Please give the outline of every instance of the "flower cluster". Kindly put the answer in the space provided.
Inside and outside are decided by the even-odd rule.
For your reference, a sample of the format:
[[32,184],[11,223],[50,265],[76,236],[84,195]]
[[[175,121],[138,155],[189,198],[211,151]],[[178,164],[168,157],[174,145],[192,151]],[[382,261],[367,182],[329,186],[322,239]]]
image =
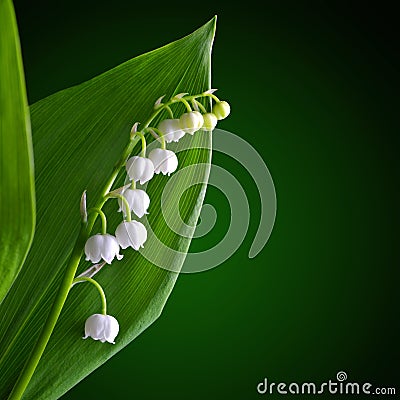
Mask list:
[[[177,142],[187,134],[191,135],[200,130],[210,132],[214,130],[218,121],[227,117],[230,112],[230,105],[225,101],[220,101],[214,94],[215,89],[196,95],[190,95],[183,93],[173,96],[167,103],[162,103],[164,96],[157,100],[154,106],[154,113],[141,130],[137,130],[139,123],[135,123],[131,131],[131,137],[127,159],[125,159],[124,167],[130,184],[121,188],[109,191],[106,196],[99,201],[100,206],[89,210],[99,215],[102,220],[102,232],[88,238],[85,245],[86,260],[95,264],[102,261],[101,267],[94,266],[87,270],[97,272],[106,264],[111,264],[115,257],[118,261],[124,256],[120,254],[120,249],[126,249],[130,247],[137,251],[144,246],[147,239],[147,230],[141,222],[132,219],[132,212],[138,220],[148,213],[150,198],[146,191],[137,187],[138,184],[142,185],[148,182],[157,174],[170,175],[178,169],[178,158],[174,152],[166,148],[166,143]],[[90,337],[96,340],[113,342],[119,331],[118,322],[114,317],[107,315],[105,306],[102,314],[94,314],[86,321],[85,332],[85,338]],[[123,220],[117,227],[114,235],[107,233],[107,219],[102,209],[105,202],[112,198],[117,199],[119,206],[118,212],[122,212]],[[161,147],[154,149],[146,156],[146,137],[148,133],[160,143]],[[99,284],[92,279],[93,273],[86,272],[76,278],[76,282],[88,281],[97,285]],[[172,106],[179,103],[184,105],[186,111],[176,119],[172,110]],[[137,137],[142,141],[141,154],[129,156]],[[162,116],[162,112],[168,113],[171,118],[163,118],[156,127],[151,126],[152,122],[158,117]],[[207,99],[210,105],[214,104],[209,112],[199,99]],[[103,291],[98,288],[103,299],[105,305],[105,296]],[[85,203],[83,213],[87,216]]]

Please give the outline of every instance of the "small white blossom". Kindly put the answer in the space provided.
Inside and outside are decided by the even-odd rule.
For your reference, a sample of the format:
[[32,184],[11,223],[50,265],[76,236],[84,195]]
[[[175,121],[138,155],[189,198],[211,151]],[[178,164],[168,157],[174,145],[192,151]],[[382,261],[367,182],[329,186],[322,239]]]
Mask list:
[[167,143],[174,141],[174,142],[178,142],[185,134],[185,132],[181,129],[180,124],[180,120],[178,119],[166,119],[162,121],[161,121],[157,128],[165,135],[163,135]]
[[178,160],[174,152],[169,150],[157,148],[151,151],[148,157],[152,160],[154,167],[156,175],[161,172],[165,175],[168,174],[168,176],[176,170],[178,166]]
[[222,101],[215,104],[214,105],[212,109],[212,112],[217,118],[219,120],[225,119],[230,113],[230,107],[229,103],[225,101]]
[[154,173],[154,166],[150,159],[145,157],[133,156],[126,163],[126,170],[131,180],[136,181],[134,182],[140,181],[140,184],[143,184],[148,181],[153,177]]
[[[129,204],[130,210],[134,212],[140,219],[143,215],[148,214],[147,210],[150,204],[150,199],[148,195],[144,190],[138,189],[126,189],[122,194],[126,199]],[[124,216],[126,217],[126,210],[125,203],[119,198],[118,201],[120,208],[118,211],[123,211]]]
[[204,121],[203,126],[202,128],[206,131],[213,131],[217,124],[218,120],[216,116],[212,113],[207,113],[203,115]]
[[83,339],[90,337],[95,340],[99,340],[103,343],[107,341],[110,343],[115,344],[115,339],[119,332],[119,325],[117,320],[113,316],[100,314],[94,314],[87,319],[85,323],[85,335]]
[[118,260],[124,258],[119,253],[120,248],[117,241],[115,237],[109,234],[96,234],[88,239],[85,245],[86,260],[94,263],[98,263],[102,259],[110,264],[116,256]]
[[139,250],[140,247],[143,247],[143,245],[147,239],[147,231],[144,225],[137,221],[124,221],[117,227],[116,232],[116,237],[118,242],[122,249],[126,249],[127,247],[131,247],[136,250]]
[[196,111],[192,111],[192,112],[182,114],[180,118],[180,126],[183,131],[192,135],[197,131],[202,128],[204,121],[203,116],[200,112]]

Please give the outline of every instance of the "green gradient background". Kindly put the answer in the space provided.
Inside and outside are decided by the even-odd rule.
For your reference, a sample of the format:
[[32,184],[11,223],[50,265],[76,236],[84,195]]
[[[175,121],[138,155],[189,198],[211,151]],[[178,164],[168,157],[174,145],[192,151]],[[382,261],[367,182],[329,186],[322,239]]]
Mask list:
[[[395,12],[382,2],[367,10],[356,3],[316,2],[266,2],[264,10],[246,1],[237,7],[231,3],[170,3],[119,1],[26,2],[16,0],[30,103],[61,89],[79,83],[124,61],[189,33],[215,15],[219,16],[213,63],[213,84],[232,105],[233,114],[219,126],[238,134],[258,149],[269,168],[276,186],[278,205],[276,225],[267,246],[254,260],[247,256],[261,214],[257,190],[248,173],[229,157],[216,154],[214,160],[235,175],[247,192],[252,213],[250,230],[240,249],[224,264],[208,272],[180,277],[161,318],[134,342],[66,395],[62,399],[205,399],[253,399],[262,397],[256,393],[256,384],[265,377],[277,382],[328,381],[340,370],[346,371],[350,381],[370,382],[375,386],[396,386],[400,391],[398,367],[399,306],[398,197],[398,84],[399,60],[396,51]],[[209,235],[192,243],[193,251],[208,248],[223,237],[229,222],[226,198],[216,189],[210,188],[205,201],[216,206],[219,217],[217,225]]]

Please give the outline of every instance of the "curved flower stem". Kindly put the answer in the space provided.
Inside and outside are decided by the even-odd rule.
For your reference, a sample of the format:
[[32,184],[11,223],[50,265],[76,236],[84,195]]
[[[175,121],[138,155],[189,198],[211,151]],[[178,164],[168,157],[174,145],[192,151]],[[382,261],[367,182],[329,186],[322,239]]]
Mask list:
[[189,113],[192,112],[191,106],[190,105],[188,101],[184,98],[184,97],[179,100],[184,104],[186,108]]
[[[20,400],[22,397],[31,379],[50,338],[66,300],[82,256],[85,244],[92,230],[99,213],[94,213],[87,222],[83,221],[80,231],[72,252],[61,283],[47,318],[36,343],[23,368],[9,396],[8,400]],[[118,162],[116,164],[101,193],[101,196],[96,204],[95,208],[101,210],[107,198],[105,198],[111,189],[119,173],[137,142],[137,137],[131,139]]]
[[166,105],[165,108],[169,114],[169,116],[172,118],[170,119],[174,119],[174,115],[172,109],[171,110],[170,106]]
[[[95,212],[88,220],[83,219],[80,231],[72,252],[61,283],[47,318],[36,343],[23,368],[13,388],[8,400],[20,400],[26,389],[46,347],[68,295],[83,253],[83,249],[96,221],[98,215],[102,213]],[[107,200],[107,197],[121,169],[125,164],[138,140],[138,135],[132,135],[131,139],[113,169],[106,183],[94,208],[101,211],[103,206]],[[193,98],[210,97],[219,102],[218,98],[211,94],[199,94],[201,95],[187,96],[178,100],[171,100],[155,110],[143,126],[142,133],[161,112],[174,103],[191,101]],[[165,148],[165,139],[161,134],[162,148]]]
[[204,112],[202,113],[207,113],[207,111],[205,107],[200,102],[195,99],[193,99],[193,103],[194,101],[196,105],[197,103],[197,106]]
[[201,96],[195,96],[198,97],[209,97],[213,99],[213,101],[214,99],[216,103],[219,103],[220,101],[220,99],[215,95],[211,93],[206,93],[208,94],[205,94]]
[[105,213],[99,208],[92,208],[88,210],[88,213],[96,212],[99,216],[100,215],[102,222],[102,233],[104,236],[107,232],[107,219]]
[[147,129],[152,130],[158,134],[159,138],[156,140],[159,140],[161,143],[161,147],[162,149],[166,149],[166,144],[164,136],[164,133],[162,132],[157,128],[152,127],[148,127]]
[[81,258],[84,246],[88,236],[86,225],[83,223],[78,237],[76,242],[69,262],[66,271],[51,309],[44,326],[31,354],[26,362],[12,391],[8,399],[11,400],[19,400],[25,391],[49,340],[68,295],[70,288],[72,282]]
[[141,157],[145,157],[146,155],[146,140],[144,135],[139,131],[137,132],[133,133],[141,138],[142,146]]
[[126,197],[121,194],[117,193],[115,193],[107,195],[107,198],[117,198],[121,200],[124,204],[126,213],[127,222],[131,222],[131,213],[130,206],[126,198]]
[[184,104],[188,111],[188,113],[192,111],[188,101],[190,101],[194,99],[206,97],[210,97],[214,99],[216,102],[220,102],[220,101],[216,95],[209,93],[201,93],[203,94],[189,95],[188,95],[178,99],[172,99],[165,103],[164,103],[157,108],[150,117],[145,123],[142,132],[147,128],[148,128],[153,121],[162,111],[166,110],[169,112],[168,110],[172,104],[176,104],[180,102]]
[[97,289],[101,297],[102,305],[102,313],[103,315],[107,315],[107,303],[105,294],[103,289],[99,283],[93,279],[88,277],[78,277],[73,280],[71,287],[72,287],[72,285],[77,283],[88,282],[93,284]]

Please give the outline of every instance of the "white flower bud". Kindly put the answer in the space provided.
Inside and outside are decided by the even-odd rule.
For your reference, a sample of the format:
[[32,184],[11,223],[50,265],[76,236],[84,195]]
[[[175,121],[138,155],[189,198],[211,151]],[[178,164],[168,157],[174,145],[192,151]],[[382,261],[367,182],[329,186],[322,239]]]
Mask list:
[[85,245],[86,260],[94,263],[98,263],[102,259],[110,264],[116,256],[118,260],[124,258],[119,253],[120,248],[117,241],[115,237],[109,234],[96,234],[88,239]]
[[218,120],[216,116],[212,113],[207,113],[203,115],[204,121],[203,127],[202,128],[206,131],[213,131],[217,124]]
[[[122,194],[126,199],[129,204],[130,210],[134,212],[140,219],[144,214],[148,214],[147,210],[150,204],[150,199],[148,195],[144,190],[138,189],[126,189]],[[120,208],[118,211],[123,211],[124,216],[126,217],[126,210],[125,203],[119,198],[118,201]]]
[[127,247],[131,247],[136,250],[139,250],[140,247],[143,247],[143,245],[147,239],[147,231],[144,225],[137,221],[124,221],[117,227],[116,232],[116,237],[118,242],[122,249],[126,249]]
[[230,107],[229,103],[225,101],[221,101],[221,102],[214,104],[213,109],[212,107],[212,112],[217,118],[219,120],[225,119],[230,113]]
[[174,142],[178,142],[180,138],[182,138],[185,134],[185,132],[181,129],[180,124],[180,120],[178,119],[166,119],[164,120],[159,123],[158,128],[164,135],[164,137],[167,143],[174,141]]
[[185,132],[190,134],[192,135],[202,127],[203,125],[204,119],[203,121],[203,116],[200,112],[196,111],[192,111],[192,112],[182,114],[180,118],[180,126]]
[[94,314],[87,319],[85,323],[85,335],[83,339],[90,337],[95,340],[99,340],[103,343],[107,341],[110,343],[115,344],[115,339],[119,332],[119,325],[117,320],[113,316],[100,314]]
[[136,182],[140,180],[140,184],[143,184],[148,181],[153,177],[154,173],[154,166],[152,162],[148,158],[136,156],[132,156],[126,163],[126,170],[128,174],[130,179]]
[[148,157],[152,161],[154,166],[155,172],[157,174],[161,172],[165,175],[168,174],[168,176],[176,170],[178,166],[178,160],[174,152],[169,150],[157,148],[151,151]]

